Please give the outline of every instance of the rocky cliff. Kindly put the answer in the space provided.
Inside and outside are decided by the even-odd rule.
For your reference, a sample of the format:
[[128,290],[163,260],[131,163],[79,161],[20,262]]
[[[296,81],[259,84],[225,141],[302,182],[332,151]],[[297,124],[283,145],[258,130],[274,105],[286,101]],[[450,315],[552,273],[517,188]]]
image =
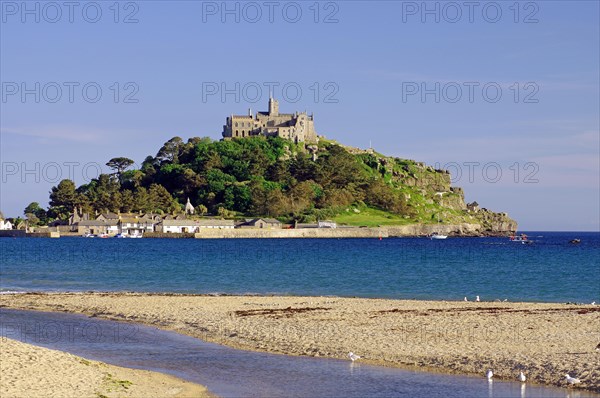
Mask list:
[[409,206],[414,210],[416,223],[394,229],[401,236],[427,234],[434,230],[448,234],[465,235],[502,235],[509,234],[517,230],[517,222],[509,217],[507,213],[501,213],[482,208],[475,202],[467,204],[464,198],[464,190],[460,187],[451,187],[451,175],[449,171],[436,169],[423,163],[411,160],[385,156],[370,149],[366,150],[356,148],[344,147],[347,151],[361,158],[364,163],[381,174],[386,181],[393,185],[404,194]]

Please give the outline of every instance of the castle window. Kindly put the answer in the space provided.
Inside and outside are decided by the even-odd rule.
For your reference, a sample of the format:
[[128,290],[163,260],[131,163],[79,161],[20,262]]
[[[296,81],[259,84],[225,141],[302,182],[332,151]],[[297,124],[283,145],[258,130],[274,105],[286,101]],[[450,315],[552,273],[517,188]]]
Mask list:
[[238,127],[238,122],[236,122],[235,125],[235,127]]

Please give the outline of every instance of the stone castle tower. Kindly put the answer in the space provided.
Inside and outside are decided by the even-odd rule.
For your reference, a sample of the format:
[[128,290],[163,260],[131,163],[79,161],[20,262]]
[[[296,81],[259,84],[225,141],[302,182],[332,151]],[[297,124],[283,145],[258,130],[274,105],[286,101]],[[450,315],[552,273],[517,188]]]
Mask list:
[[279,105],[278,101],[270,97],[269,102],[269,107],[268,114],[275,117],[278,116],[279,116]]
[[312,114],[310,116],[305,112],[302,113],[296,112],[292,114],[279,113],[279,102],[271,97],[269,100],[267,112],[257,112],[255,117],[249,109],[248,115],[232,115],[226,119],[222,134],[225,139],[241,138],[259,135],[268,136],[276,136],[291,140],[297,143],[302,142],[317,143],[317,136],[314,126],[314,118]]

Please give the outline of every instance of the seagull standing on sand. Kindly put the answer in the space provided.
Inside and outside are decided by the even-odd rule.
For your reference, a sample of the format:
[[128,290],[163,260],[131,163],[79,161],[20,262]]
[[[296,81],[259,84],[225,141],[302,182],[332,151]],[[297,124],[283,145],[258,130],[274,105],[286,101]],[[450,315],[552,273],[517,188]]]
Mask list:
[[568,383],[572,385],[581,383],[580,379],[571,377],[569,374],[566,374],[565,376]]
[[477,294],[476,299],[475,301],[477,302],[480,302],[480,298]]
[[486,373],[486,379],[487,377],[488,381],[491,381],[493,377],[493,375],[494,375],[492,370],[491,369],[487,369],[489,370]]
[[351,360],[353,362],[361,358],[361,357],[357,355],[352,352],[349,352],[348,356]]
[[466,296],[464,298],[465,303],[466,302],[468,302],[468,300]]
[[518,378],[520,382],[525,382],[526,380],[526,376],[522,373],[524,372],[520,372],[519,376]]

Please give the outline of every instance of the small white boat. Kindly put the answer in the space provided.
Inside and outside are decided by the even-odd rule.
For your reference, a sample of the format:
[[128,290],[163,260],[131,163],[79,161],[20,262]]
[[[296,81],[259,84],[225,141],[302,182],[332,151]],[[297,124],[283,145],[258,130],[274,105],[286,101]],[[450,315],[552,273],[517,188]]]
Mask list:
[[[442,240],[447,238],[449,236],[445,235],[444,235],[438,232],[434,232],[430,234],[429,237],[432,240]],[[441,222],[440,215],[438,214],[437,216],[438,220],[438,224],[442,223]]]
[[445,239],[449,236],[440,234],[438,232],[434,232],[428,236],[432,240],[440,240]]
[[520,243],[530,242],[528,239],[527,235],[523,233],[519,234],[521,235],[512,235],[509,237],[510,241],[515,242],[522,242]]
[[84,238],[94,238],[97,236],[95,235],[90,233],[86,233],[81,236]]

